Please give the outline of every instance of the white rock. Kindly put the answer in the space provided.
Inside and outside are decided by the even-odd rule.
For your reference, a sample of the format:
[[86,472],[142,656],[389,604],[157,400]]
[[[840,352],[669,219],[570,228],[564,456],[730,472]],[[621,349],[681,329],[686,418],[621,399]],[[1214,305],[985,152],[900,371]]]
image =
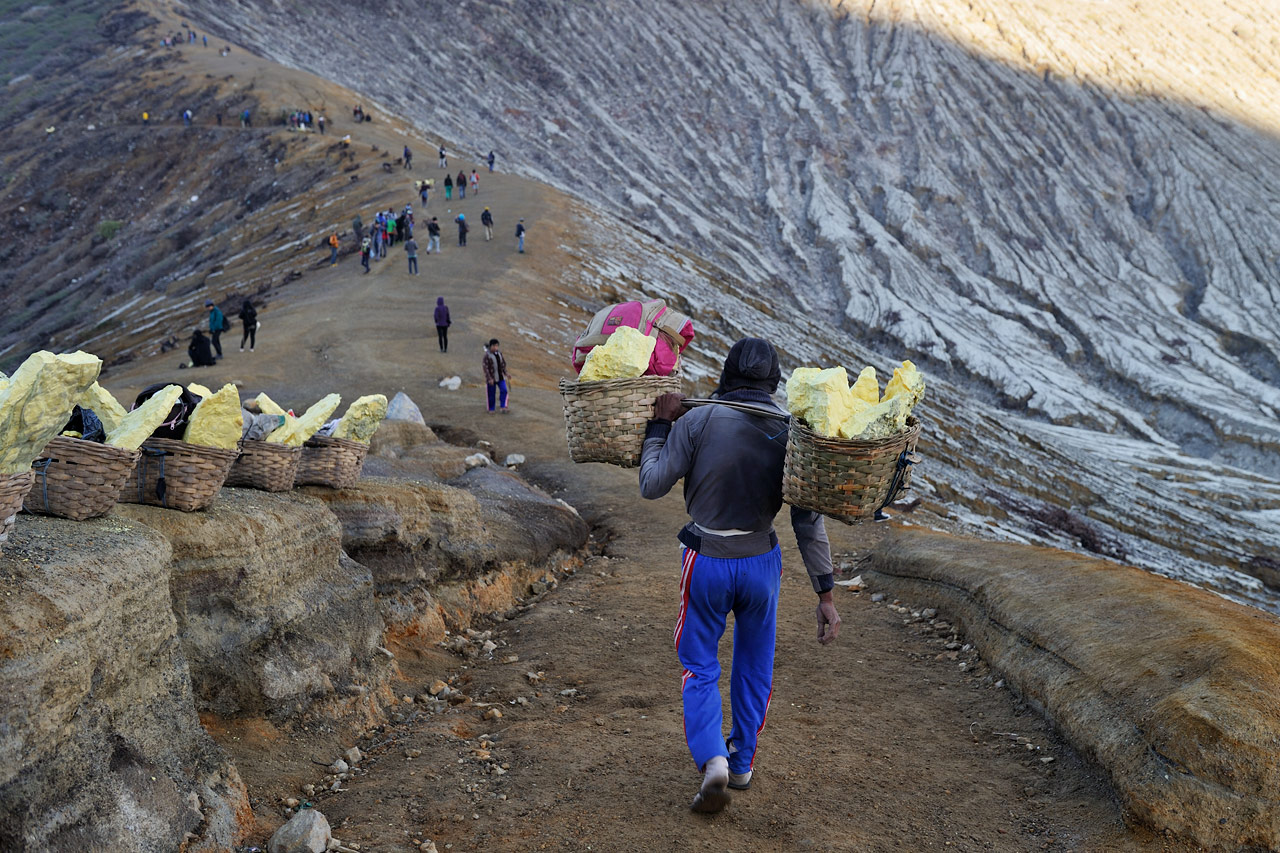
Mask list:
[[456,391],[461,387],[462,381],[461,376],[453,376],[442,379],[439,383],[439,387],[441,387],[451,391]]
[[513,454],[515,453],[507,455],[504,461],[504,465],[508,467],[514,467],[525,463],[526,459],[524,455],[520,454]]
[[397,392],[388,405],[385,419],[407,421],[425,425],[425,421],[419,407],[403,392]]
[[482,453],[478,453],[465,457],[464,464],[468,470],[478,467],[489,465],[491,461],[489,457]]
[[297,814],[275,832],[268,842],[268,853],[323,853],[327,850],[332,836],[330,826],[324,815],[316,809],[307,809]]
[[340,774],[348,772],[349,766],[345,760],[339,758],[329,767],[329,771],[334,774]]
[[344,757],[347,763],[353,767],[358,765],[362,759],[363,755],[358,747],[353,746],[344,753]]

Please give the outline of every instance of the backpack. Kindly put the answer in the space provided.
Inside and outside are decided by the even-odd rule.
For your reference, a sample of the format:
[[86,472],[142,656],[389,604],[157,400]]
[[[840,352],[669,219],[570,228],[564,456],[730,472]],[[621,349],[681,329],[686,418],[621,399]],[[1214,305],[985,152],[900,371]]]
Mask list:
[[[182,440],[191,414],[202,398],[184,387],[182,393],[171,409],[165,421],[152,433],[152,438]],[[142,391],[137,397],[132,408],[136,409],[157,393],[173,383],[164,382],[151,385]]]
[[221,331],[225,332],[232,330],[232,324],[229,318],[224,314],[222,316]]
[[575,371],[580,372],[588,354],[593,348],[606,342],[611,334],[622,326],[632,327],[658,340],[645,375],[669,376],[677,367],[680,354],[695,336],[691,318],[667,307],[664,300],[656,299],[643,302],[635,301],[611,305],[596,313],[586,329],[576,340],[573,349],[573,364]]

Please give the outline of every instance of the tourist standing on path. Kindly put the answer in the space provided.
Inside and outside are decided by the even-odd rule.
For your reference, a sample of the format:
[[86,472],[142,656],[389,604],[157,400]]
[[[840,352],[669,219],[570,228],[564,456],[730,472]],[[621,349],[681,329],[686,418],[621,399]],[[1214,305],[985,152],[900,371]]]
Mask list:
[[433,216],[427,224],[428,236],[427,253],[433,252],[440,254],[440,236],[441,230],[438,222],[438,218]]
[[251,127],[251,114],[250,109],[247,108],[243,110],[241,117],[241,127]]
[[460,214],[455,220],[458,227],[458,245],[464,248],[467,244],[467,235],[469,231],[469,226],[465,219],[465,214]]
[[371,242],[369,237],[365,237],[361,243],[361,261],[365,274],[370,273]]
[[220,343],[220,337],[222,333],[230,328],[230,323],[225,317],[220,308],[216,306],[212,300],[206,300],[205,306],[210,308],[209,317],[209,326],[212,345],[216,353],[216,358],[222,358],[223,354]]
[[516,227],[515,233],[518,243],[518,253],[524,253],[525,249],[525,236],[526,230],[523,218],[521,218]]
[[248,342],[250,352],[254,351],[256,344],[256,332],[258,325],[256,308],[252,304],[250,298],[246,297],[239,312],[238,316],[242,323],[243,333],[239,352],[244,352],[246,340]]
[[479,184],[479,179],[477,171],[473,169],[469,180],[470,184],[470,189],[474,198],[478,194]]
[[485,348],[483,366],[487,389],[488,412],[492,414],[495,410],[495,401],[500,405],[500,410],[505,414],[508,410],[508,388],[509,374],[504,356],[499,350],[499,342],[496,338],[490,340]]
[[411,170],[412,153],[407,144],[404,148],[403,153],[404,169]]
[[445,146],[441,145],[439,148],[439,168],[444,169],[448,168]]
[[[782,479],[788,429],[784,411],[771,400],[781,376],[777,350],[764,339],[748,338],[736,342],[727,354],[714,398],[769,410],[777,419],[714,404],[689,411],[682,406],[683,395],[670,393],[657,397],[642,448],[638,485],[645,499],[662,498],[683,478],[686,508],[691,520],[677,535],[683,547],[680,603],[673,640],[683,671],[681,686],[686,743],[704,780],[690,807],[696,812],[717,813],[731,801],[727,788],[744,790],[750,787],[758,738],[765,721],[771,695],[782,560],[773,520],[782,506]],[[832,561],[823,519],[818,513],[791,508],[792,529],[817,598],[817,641],[825,646],[837,638],[841,621],[832,599]],[[718,646],[730,611],[735,615],[730,683],[731,727],[727,738],[723,728]]]
[[485,237],[486,241],[490,241],[492,237],[492,232],[494,224],[494,220],[489,208],[485,207],[481,216],[481,221],[485,231]]
[[142,121],[145,126],[149,125],[149,112],[143,110],[142,117]]
[[455,183],[459,199],[465,199],[466,195],[466,182],[467,180],[465,172],[460,170],[457,176]]
[[488,171],[492,173],[494,170],[495,158],[495,154],[493,150],[491,150],[488,155],[487,158]]
[[447,174],[444,180],[444,191],[446,200],[450,200],[452,197],[452,192],[453,184],[451,176]]
[[429,197],[429,188],[428,181],[425,180],[420,183],[420,196],[422,204],[424,208],[427,206]]
[[330,262],[331,266],[336,265],[338,261],[338,253],[340,242],[337,232],[335,232],[330,235],[328,242],[331,249]]
[[407,254],[408,260],[408,270],[410,274],[418,275],[418,262],[417,257],[418,245],[415,240],[410,237],[404,244],[404,248]]
[[318,128],[322,135],[326,134],[325,133],[326,127],[326,118],[322,115],[317,117],[317,124]]
[[448,329],[451,324],[449,308],[445,305],[444,297],[437,297],[436,306],[434,310],[434,321],[437,329],[439,349],[441,353],[447,353],[448,341]]

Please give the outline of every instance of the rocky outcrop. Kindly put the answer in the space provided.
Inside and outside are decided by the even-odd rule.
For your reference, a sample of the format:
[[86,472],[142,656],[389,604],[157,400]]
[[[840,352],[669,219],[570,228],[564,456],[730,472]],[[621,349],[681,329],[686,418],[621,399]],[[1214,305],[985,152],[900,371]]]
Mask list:
[[989,543],[904,528],[886,537],[873,551],[872,570],[863,573],[872,588],[936,607],[961,628],[988,661],[1026,699],[1039,706],[1076,747],[1097,761],[1109,774],[1129,814],[1142,824],[1175,832],[1213,849],[1280,849],[1280,701],[1280,623],[1274,617],[1187,585],[1121,565],[1043,548]]
[[224,489],[209,511],[187,514],[141,505],[120,505],[117,511],[153,529],[169,543],[172,604],[200,708],[221,713],[253,712],[285,717],[299,714],[319,702],[354,702],[383,688],[388,674],[388,660],[377,650],[382,641],[382,622],[373,598],[372,579],[367,569],[342,553],[339,524],[323,503],[293,493],[275,494],[245,489]]
[[237,842],[248,805],[243,783],[199,723],[182,642],[169,600],[169,543],[147,527],[116,517],[78,523],[43,517],[23,518],[0,555],[0,583],[4,592],[0,621],[0,775],[0,848],[9,851],[225,851]]

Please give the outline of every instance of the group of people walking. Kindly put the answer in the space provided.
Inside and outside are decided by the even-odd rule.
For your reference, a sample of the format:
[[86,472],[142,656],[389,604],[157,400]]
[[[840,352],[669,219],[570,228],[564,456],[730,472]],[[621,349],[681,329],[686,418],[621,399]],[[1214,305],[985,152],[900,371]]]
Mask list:
[[[192,367],[207,366],[214,366],[223,355],[220,337],[223,333],[232,329],[232,323],[217,304],[211,299],[205,301],[205,306],[208,310],[208,324],[209,336],[205,335],[202,327],[196,326],[188,346],[188,354]],[[243,327],[243,333],[239,351],[244,352],[247,342],[250,352],[254,351],[256,344],[256,332],[260,325],[257,316],[257,310],[250,297],[244,297],[238,315]]]

